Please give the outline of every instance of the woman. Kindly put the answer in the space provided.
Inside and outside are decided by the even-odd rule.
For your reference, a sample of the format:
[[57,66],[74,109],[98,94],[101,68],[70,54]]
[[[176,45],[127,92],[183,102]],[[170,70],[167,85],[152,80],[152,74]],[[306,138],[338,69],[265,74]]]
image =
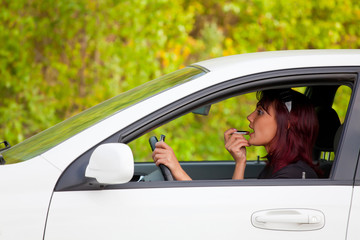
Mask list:
[[[318,130],[318,124],[315,110],[307,98],[302,94],[290,89],[283,90],[266,90],[258,93],[258,101],[256,109],[247,118],[250,123],[249,126],[253,131],[249,134],[249,141],[234,128],[228,130],[224,133],[225,147],[235,160],[235,167],[233,179],[244,179],[244,174],[246,166],[246,147],[253,146],[264,146],[268,154],[267,155],[268,162],[264,170],[260,173],[259,178],[317,178],[317,172],[312,162],[312,149],[315,142]],[[165,142],[158,142],[152,156],[156,165],[163,164],[167,166],[171,171],[176,180],[192,180],[181,167],[175,156],[173,150]]]

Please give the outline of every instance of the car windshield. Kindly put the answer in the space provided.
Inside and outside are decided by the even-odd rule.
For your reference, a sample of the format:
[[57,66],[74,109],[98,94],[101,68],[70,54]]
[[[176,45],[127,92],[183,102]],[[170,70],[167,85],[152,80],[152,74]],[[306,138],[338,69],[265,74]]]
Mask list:
[[67,139],[112,115],[126,108],[163,91],[167,90],[177,85],[199,77],[205,74],[206,72],[198,68],[190,66],[179,70],[148,82],[140,86],[128,91],[97,105],[78,114],[18,144],[13,147],[2,152],[2,154],[7,164],[15,163],[27,160],[33,157],[43,153],[48,150]]

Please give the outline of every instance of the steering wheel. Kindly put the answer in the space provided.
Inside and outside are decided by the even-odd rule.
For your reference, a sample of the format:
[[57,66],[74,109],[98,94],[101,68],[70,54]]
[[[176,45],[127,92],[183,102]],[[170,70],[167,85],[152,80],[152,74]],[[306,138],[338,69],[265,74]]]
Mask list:
[[[159,167],[163,176],[165,181],[174,181],[174,177],[173,177],[171,172],[169,168],[166,166],[162,164],[160,164]],[[156,150],[155,149],[155,145],[158,140],[156,137],[157,136],[153,136],[149,138],[149,141],[152,151]],[[165,139],[165,135],[161,135],[161,137],[160,141],[164,141]]]

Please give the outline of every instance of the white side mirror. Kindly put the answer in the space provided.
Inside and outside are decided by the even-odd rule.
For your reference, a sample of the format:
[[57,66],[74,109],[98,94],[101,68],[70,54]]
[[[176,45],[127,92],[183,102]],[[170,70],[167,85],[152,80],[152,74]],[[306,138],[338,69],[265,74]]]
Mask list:
[[133,176],[134,172],[134,160],[132,152],[129,146],[125,144],[121,143],[108,143],[99,146],[95,149],[90,158],[89,164],[86,169],[85,176],[88,177],[95,178],[99,183],[104,184],[121,184],[129,182]]

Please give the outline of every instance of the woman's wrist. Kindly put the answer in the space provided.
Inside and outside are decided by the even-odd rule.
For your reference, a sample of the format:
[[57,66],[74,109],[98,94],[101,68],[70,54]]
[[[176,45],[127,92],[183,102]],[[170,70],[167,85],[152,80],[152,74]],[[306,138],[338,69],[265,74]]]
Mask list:
[[237,156],[233,156],[234,160],[235,160],[235,164],[238,165],[246,165],[246,157]]
[[192,180],[188,174],[180,167],[182,166],[179,166],[179,167],[176,171],[172,172],[172,174],[175,179],[175,180],[180,181],[190,181]]
[[244,162],[235,162],[235,167],[232,179],[236,179],[239,180],[244,179],[244,174],[246,166],[246,161]]

